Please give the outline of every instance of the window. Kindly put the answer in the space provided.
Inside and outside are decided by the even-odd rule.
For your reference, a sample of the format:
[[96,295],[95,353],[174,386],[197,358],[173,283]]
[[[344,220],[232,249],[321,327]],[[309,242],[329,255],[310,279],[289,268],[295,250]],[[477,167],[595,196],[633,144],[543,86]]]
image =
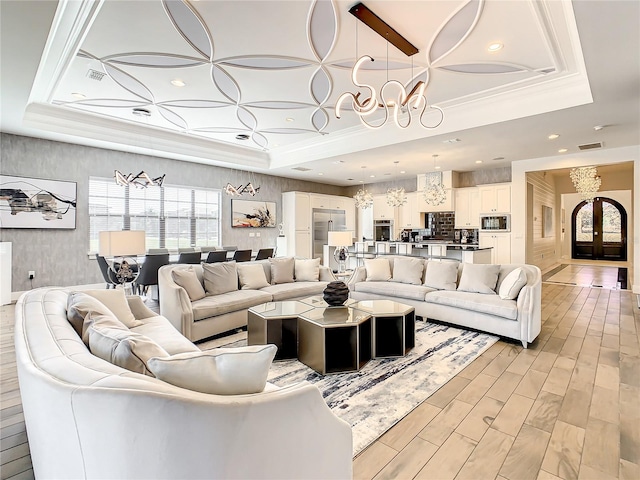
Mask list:
[[164,186],[140,189],[130,186],[119,186],[111,179],[89,177],[89,188],[90,254],[98,251],[99,232],[106,230],[144,230],[146,234],[146,247],[175,249],[182,247],[219,245],[221,241],[220,236],[220,215],[221,191],[180,186]]

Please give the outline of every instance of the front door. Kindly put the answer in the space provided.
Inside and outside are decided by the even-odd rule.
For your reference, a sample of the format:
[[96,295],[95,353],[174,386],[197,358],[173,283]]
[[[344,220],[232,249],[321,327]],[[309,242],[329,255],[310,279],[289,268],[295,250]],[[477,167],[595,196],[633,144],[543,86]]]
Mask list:
[[622,205],[614,200],[602,197],[596,197],[592,203],[582,202],[576,206],[572,214],[572,258],[577,259],[612,260],[626,261],[627,257],[626,249],[627,237],[627,217],[626,212]]

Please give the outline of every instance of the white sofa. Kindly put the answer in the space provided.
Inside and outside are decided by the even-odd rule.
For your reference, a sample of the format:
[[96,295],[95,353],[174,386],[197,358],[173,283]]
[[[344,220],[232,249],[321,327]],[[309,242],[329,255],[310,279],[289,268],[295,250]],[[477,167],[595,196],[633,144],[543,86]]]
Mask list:
[[[18,375],[35,478],[174,479],[289,478],[350,478],[352,466],[352,440],[350,427],[330,411],[317,388],[305,382],[283,388],[269,385],[259,394],[224,396],[205,394],[177,387],[152,377],[123,369],[93,355],[67,319],[68,289],[46,288],[26,292],[16,304],[15,339]],[[171,326],[166,319],[135,303],[130,300],[134,315],[143,324],[130,329],[150,337],[172,354],[197,349]]]
[[[297,281],[267,286],[259,289],[240,289],[218,295],[210,295],[192,302],[185,289],[175,282],[171,271],[193,267],[200,283],[204,285],[202,265],[178,265],[165,265],[159,269],[158,277],[160,312],[186,337],[192,341],[197,341],[237,328],[246,327],[248,319],[248,308],[271,301],[294,300],[321,294],[329,282],[336,280],[330,268],[320,265],[319,270],[319,281]],[[271,283],[271,271],[269,259],[252,262],[263,266],[267,282]]]
[[[439,290],[425,285],[428,263],[435,260],[422,260],[424,267],[421,285],[409,284],[396,281],[367,281],[367,272],[364,266],[356,268],[348,283],[351,298],[358,300],[379,299],[390,299],[415,307],[416,315],[424,318],[437,320],[490,333],[520,341],[525,348],[539,335],[541,328],[541,273],[538,267],[531,265],[520,265],[516,264],[500,265],[495,291],[498,291],[507,274],[520,266],[526,274],[526,283],[519,292],[515,300],[504,300],[494,292],[488,294],[467,292],[458,290],[463,271],[467,264],[459,263],[455,290]],[[381,257],[389,261],[392,273],[395,260],[404,257],[387,256]]]

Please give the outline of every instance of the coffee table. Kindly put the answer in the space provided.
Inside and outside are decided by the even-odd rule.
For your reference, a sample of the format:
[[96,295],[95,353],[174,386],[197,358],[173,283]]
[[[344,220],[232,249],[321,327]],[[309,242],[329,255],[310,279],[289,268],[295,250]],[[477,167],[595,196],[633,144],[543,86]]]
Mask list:
[[371,358],[371,339],[372,331],[370,314],[348,307],[328,307],[324,308],[314,308],[298,315],[298,359],[309,367],[322,374],[356,371],[363,367]]
[[296,301],[279,301],[261,304],[248,309],[248,329],[247,345],[254,345],[275,344],[278,348],[275,359],[282,359],[297,358],[298,344],[298,315],[315,307]]
[[371,314],[372,320],[372,354],[373,358],[403,356],[415,347],[415,309],[410,306],[393,301],[385,300],[362,300],[350,306],[355,309]]

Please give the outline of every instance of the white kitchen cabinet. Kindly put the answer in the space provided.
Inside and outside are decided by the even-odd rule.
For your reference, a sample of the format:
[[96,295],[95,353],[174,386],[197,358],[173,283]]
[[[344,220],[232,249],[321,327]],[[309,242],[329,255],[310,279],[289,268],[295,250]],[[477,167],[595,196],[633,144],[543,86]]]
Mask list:
[[359,240],[363,238],[370,240],[373,240],[374,236],[374,229],[373,225],[374,221],[373,214],[373,206],[365,209],[357,209],[358,223],[358,228],[356,238]]
[[424,228],[424,214],[418,207],[419,196],[422,193],[416,192],[407,193],[407,203],[399,207],[399,226],[403,229],[415,229]]
[[395,220],[395,207],[388,205],[385,193],[380,195],[373,195],[373,206],[374,220],[380,220],[378,219],[389,220]]
[[471,187],[467,188],[461,188],[455,189],[455,229],[468,229],[479,228],[480,223],[479,218],[480,214],[479,195],[479,189],[476,187]]
[[295,250],[293,253],[289,248],[290,256],[294,256],[302,258],[312,258],[312,246],[311,231],[296,231],[294,236],[295,240]]
[[311,215],[310,194],[302,192],[284,192],[282,195],[282,211],[285,236],[287,237],[287,256],[298,256],[304,258],[311,258]]
[[491,254],[491,262],[494,264],[511,264],[511,233],[494,233],[480,232],[479,237],[479,245],[483,248],[492,247]]
[[511,209],[511,184],[492,184],[478,187],[480,195],[480,213],[484,214],[491,213],[510,213]]
[[346,197],[317,194],[310,194],[310,202],[311,208],[334,209],[345,209],[346,204],[342,201],[349,199]]

